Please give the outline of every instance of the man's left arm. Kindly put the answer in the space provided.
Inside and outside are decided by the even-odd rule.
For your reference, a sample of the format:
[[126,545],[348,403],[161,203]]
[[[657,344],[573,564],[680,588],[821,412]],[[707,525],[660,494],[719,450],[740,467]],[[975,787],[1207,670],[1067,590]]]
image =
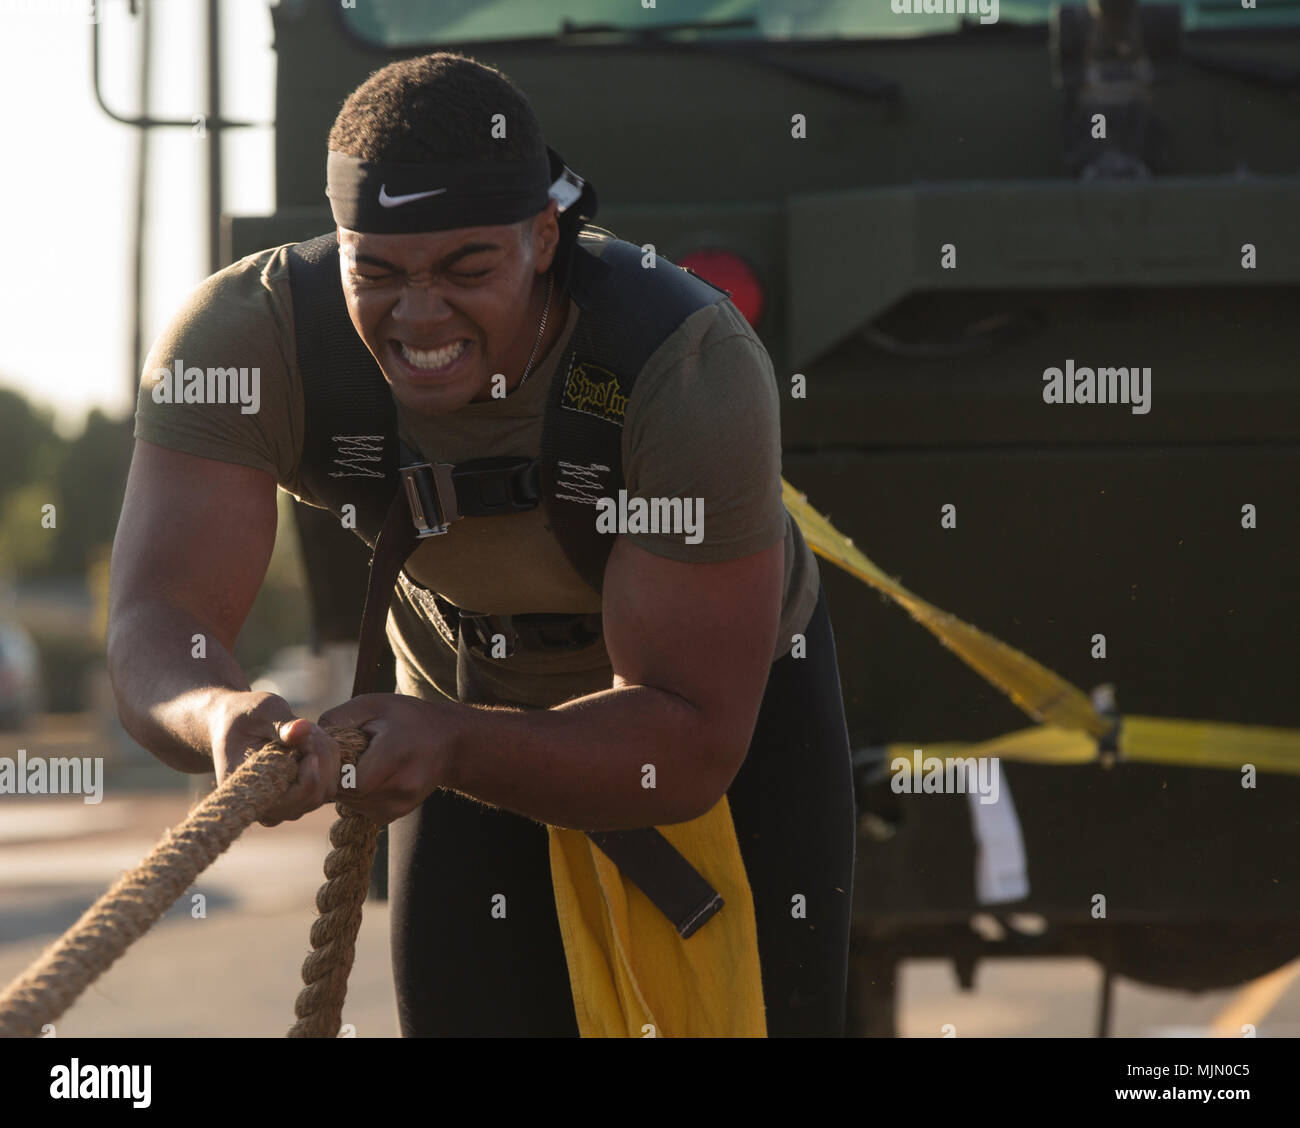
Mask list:
[[701,564],[682,563],[656,556],[619,538],[607,566],[603,617],[606,645],[615,675],[613,688],[545,711],[497,711],[474,718],[461,733],[450,786],[478,799],[552,824],[587,830],[628,828],[686,821],[706,813],[723,795],[742,763],[749,746],[775,647],[784,559],[781,542],[741,560]]

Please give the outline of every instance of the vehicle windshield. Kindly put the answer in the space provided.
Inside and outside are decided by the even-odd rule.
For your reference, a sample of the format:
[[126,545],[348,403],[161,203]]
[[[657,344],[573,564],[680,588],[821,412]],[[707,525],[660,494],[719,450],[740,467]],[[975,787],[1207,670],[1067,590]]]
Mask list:
[[[649,8],[630,1],[612,6],[608,0],[433,0],[415,5],[408,0],[367,0],[340,10],[349,29],[368,42],[387,47],[423,47],[482,40],[563,37],[575,41],[603,42],[617,32],[668,34],[680,39],[812,39],[916,36],[956,31],[962,20],[1022,24],[1046,23],[1057,0],[694,0],[687,11],[668,0]],[[1255,0],[1256,8],[1243,8],[1241,0],[1181,0],[1184,29],[1300,26],[1300,0]],[[974,10],[965,15],[943,11],[960,5]],[[940,8],[931,14],[911,9]]]

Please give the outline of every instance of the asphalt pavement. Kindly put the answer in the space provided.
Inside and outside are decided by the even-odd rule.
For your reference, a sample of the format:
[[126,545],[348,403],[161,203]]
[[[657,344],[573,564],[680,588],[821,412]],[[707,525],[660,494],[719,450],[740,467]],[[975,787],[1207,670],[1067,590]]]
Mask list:
[[[55,1036],[280,1037],[292,1022],[297,991],[333,816],[332,806],[272,829],[253,825],[139,942],[55,1023]],[[0,984],[6,984],[42,953],[125,870],[137,864],[168,828],[182,821],[198,792],[188,780],[157,765],[119,759],[107,766],[103,801],[87,804],[79,797],[0,795]],[[905,1037],[938,1037],[950,1030],[958,1037],[1090,1036],[1095,1028],[1100,972],[1089,960],[994,960],[979,966],[974,992],[961,992],[950,964],[938,960],[905,963],[899,995],[899,1032]],[[1253,1023],[1259,1036],[1300,1037],[1300,967],[1299,963],[1260,983],[1198,996],[1119,981],[1113,998],[1113,1034],[1125,1037],[1203,1036]],[[392,1037],[398,1034],[389,959],[387,903],[367,901],[343,1020],[357,1037]],[[21,744],[31,753],[92,755],[96,746],[65,725],[55,734],[26,734]],[[0,754],[12,756],[7,736]]]

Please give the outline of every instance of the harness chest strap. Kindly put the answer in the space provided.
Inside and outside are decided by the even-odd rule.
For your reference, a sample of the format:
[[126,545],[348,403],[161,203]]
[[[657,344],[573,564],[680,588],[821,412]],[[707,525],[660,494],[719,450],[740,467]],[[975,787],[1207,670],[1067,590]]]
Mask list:
[[[547,390],[539,460],[477,459],[455,466],[412,458],[406,480],[418,499],[425,528],[434,531],[451,520],[451,497],[458,515],[490,515],[541,503],[560,546],[578,574],[598,593],[613,539],[597,530],[592,511],[599,497],[615,497],[624,484],[621,450],[623,418],[638,375],[653,353],[692,313],[725,299],[727,293],[662,259],[653,286],[645,287],[640,248],[612,239],[605,242],[603,258],[586,249],[581,237],[572,257],[570,295],[582,312]],[[390,389],[368,349],[353,329],[339,279],[337,237],[331,234],[291,247],[288,253],[298,361],[303,384],[305,424],[300,468],[303,483],[319,505],[337,514],[348,504],[355,517],[355,532],[373,547],[393,493],[402,480],[396,409]]]

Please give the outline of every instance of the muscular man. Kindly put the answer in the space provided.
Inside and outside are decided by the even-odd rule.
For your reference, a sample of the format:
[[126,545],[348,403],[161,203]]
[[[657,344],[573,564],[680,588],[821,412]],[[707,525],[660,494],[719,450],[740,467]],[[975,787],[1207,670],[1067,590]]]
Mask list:
[[[365,694],[326,712],[319,724],[362,727],[372,735],[352,790],[342,792],[336,744],[276,696],[253,692],[230,652],[264,575],[275,537],[277,486],[319,505],[303,480],[304,422],[312,381],[300,369],[288,246],[252,255],[206,280],[156,341],[141,382],[133,462],[112,562],[109,662],[123,724],[140,743],[177,770],[227,775],[260,744],[275,738],[304,749],[299,780],[266,822],[292,819],[335,799],[389,827],[394,969],[403,1034],[576,1034],[574,1012],[552,894],[544,823],[584,830],[624,830],[693,820],[727,795],[754,898],[769,1035],[843,1033],[854,828],[849,755],[831,630],[813,557],[781,500],[778,390],[767,353],[735,306],[715,295],[654,344],[617,416],[628,497],[700,499],[698,530],[618,531],[597,588],[576,571],[543,506],[508,514],[463,517],[418,545],[399,578],[386,630],[397,660],[397,694]],[[568,285],[575,254],[614,261],[615,238],[563,214],[539,124],[524,96],[500,73],[462,56],[438,54],[384,67],[349,97],[330,134],[328,174],[345,311],[390,389],[402,442],[431,462],[538,454],[547,399],[557,380],[574,380],[585,313]],[[496,616],[584,615],[600,632],[580,645],[521,647],[504,657],[456,637],[455,608]],[[257,402],[206,402],[163,377],[192,367],[258,371]],[[653,309],[666,288],[689,277],[668,263],[628,269],[617,277]],[[491,919],[484,909],[495,892],[508,894],[508,921]],[[465,665],[486,699],[496,706],[465,703]],[[190,657],[194,634],[207,637],[206,658]],[[640,786],[645,763],[656,765],[656,787]],[[573,404],[592,411],[593,383]],[[806,899],[806,916],[790,912],[795,893]]]

